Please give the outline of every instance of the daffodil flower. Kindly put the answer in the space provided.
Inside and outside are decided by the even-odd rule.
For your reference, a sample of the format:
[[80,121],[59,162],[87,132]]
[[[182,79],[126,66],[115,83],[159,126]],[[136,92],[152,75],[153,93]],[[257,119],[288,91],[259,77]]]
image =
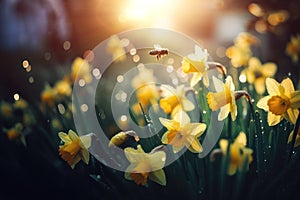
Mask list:
[[139,144],[136,149],[129,147],[124,149],[125,155],[128,160],[130,164],[127,168],[125,174],[125,178],[129,180],[133,180],[136,184],[141,185],[146,185],[147,183],[148,178],[153,181],[161,185],[165,186],[166,184],[166,179],[164,171],[161,169],[164,167],[166,159],[166,153],[163,151],[156,151],[148,153],[145,153],[141,146]]
[[58,135],[60,139],[65,143],[59,147],[59,154],[62,158],[64,160],[70,165],[72,169],[76,166],[75,165],[82,159],[87,165],[89,162],[89,154],[88,149],[91,145],[91,136],[90,134],[82,136],[79,137],[74,131],[70,130],[69,129],[68,134],[67,134],[63,132],[59,132]]
[[23,126],[21,123],[16,123],[15,126],[7,130],[6,131],[7,138],[11,141],[14,141],[19,139],[25,146],[26,144],[25,136],[22,134]]
[[184,112],[183,111],[179,111],[179,112],[175,114],[174,118],[171,120],[163,118],[159,118],[159,119],[163,126],[164,126],[168,129],[166,133],[162,136],[162,143],[172,145],[174,154],[178,152],[185,147],[187,147],[191,152],[195,153],[199,153],[203,151],[202,147],[198,139],[204,132],[206,128],[206,124],[202,123],[191,123],[190,120],[189,116]]
[[0,102],[0,114],[5,117],[8,118],[12,117],[13,115],[13,108],[11,104],[4,101]]
[[70,83],[67,79],[64,79],[59,81],[54,85],[54,89],[55,89],[58,96],[61,97],[68,96],[66,97],[71,96],[72,90]]
[[124,47],[121,41],[117,35],[113,35],[109,38],[107,46],[108,53],[109,51],[112,55],[115,62],[117,62],[122,61],[126,59],[126,53],[124,49]]
[[145,110],[146,109],[148,105],[154,105],[156,104],[159,97],[159,93],[158,89],[155,84],[156,80],[153,74],[153,70],[145,68],[146,67],[140,67],[139,70],[139,74],[134,77],[131,82],[132,86],[136,89],[136,95],[138,102],[136,105],[138,112],[140,112],[140,108],[139,104],[140,102],[142,106]]
[[[170,114],[174,115],[177,113],[171,113],[174,111],[182,110],[186,111],[190,111],[194,109],[195,107],[193,103],[190,100],[189,101],[185,95],[185,86],[183,85],[177,86],[176,89],[171,86],[167,85],[162,85],[161,88],[163,98],[159,101],[160,106],[166,114]],[[182,109],[178,109],[179,106]]]
[[85,60],[79,57],[78,57],[73,61],[71,69],[71,78],[75,83],[75,80],[82,80],[87,84],[91,82],[92,80],[92,76],[90,72],[90,67],[89,63]]
[[243,75],[243,74],[246,76],[248,83],[253,84],[254,84],[256,92],[262,95],[265,91],[265,82],[266,78],[274,76],[277,70],[277,67],[275,63],[269,62],[262,64],[258,58],[254,57],[253,57],[249,60],[248,67],[240,73]]
[[[246,147],[246,141],[247,143],[246,135],[244,132],[240,132],[236,139],[235,140],[230,146],[229,153],[230,158],[229,163],[227,174],[230,175],[234,175],[238,170],[240,171],[242,170],[246,160],[246,158],[248,162],[247,165],[247,171],[249,167],[249,165],[253,160],[252,156],[253,150],[249,148]],[[228,145],[229,141],[225,139],[221,139],[219,143],[221,149],[224,156],[225,155],[226,157]]]
[[299,58],[298,54],[300,53],[300,34],[296,35],[298,36],[291,36],[290,42],[288,43],[286,47],[286,51],[287,55],[289,55],[292,59],[294,63],[297,63]]
[[237,114],[237,109],[235,95],[234,91],[235,89],[231,76],[228,76],[226,79],[225,84],[220,80],[214,77],[213,76],[213,81],[216,91],[217,92],[209,92],[207,95],[207,99],[209,106],[212,111],[216,111],[220,109],[219,115],[218,116],[218,120],[221,121],[225,119],[228,115],[230,112],[232,120],[235,121]]
[[46,85],[45,89],[42,91],[41,96],[41,101],[47,105],[50,106],[54,106],[55,101],[57,96],[57,90],[56,90],[48,85]]
[[206,49],[202,50],[202,48],[196,45],[195,46],[195,53],[193,54],[188,55],[188,56],[183,58],[182,62],[182,66],[183,72],[188,73],[193,73],[193,76],[191,80],[191,87],[193,87],[202,79],[205,86],[208,87],[209,85],[209,80],[207,72],[207,70],[209,67],[207,62],[208,56],[207,50]]
[[271,78],[266,78],[266,84],[267,90],[269,94],[268,96],[264,97],[258,101],[257,106],[258,107],[268,112],[268,122],[269,126],[273,126],[279,123],[283,118],[294,124],[295,124],[299,113],[298,108],[300,108],[300,90],[295,91],[292,81],[288,78],[284,79],[280,84],[275,80]]

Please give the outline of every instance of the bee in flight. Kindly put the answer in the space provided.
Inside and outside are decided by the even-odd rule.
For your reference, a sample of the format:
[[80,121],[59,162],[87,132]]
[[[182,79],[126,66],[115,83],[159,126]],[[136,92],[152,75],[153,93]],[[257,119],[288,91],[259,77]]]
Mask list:
[[156,44],[154,45],[154,49],[150,51],[149,50],[149,55],[153,56],[157,56],[156,57],[158,61],[161,57],[168,55],[168,49],[164,48],[163,49],[160,45]]

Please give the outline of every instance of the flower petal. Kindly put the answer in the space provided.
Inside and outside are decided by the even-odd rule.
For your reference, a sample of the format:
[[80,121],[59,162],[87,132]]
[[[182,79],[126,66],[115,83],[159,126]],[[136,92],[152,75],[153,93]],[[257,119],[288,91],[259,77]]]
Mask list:
[[233,91],[235,90],[235,85],[234,87],[233,81],[231,76],[227,76],[225,84],[229,86],[230,90]]
[[267,63],[266,63],[262,66],[261,73],[262,73],[264,77],[270,77],[274,76],[277,70],[277,65],[275,63],[269,62]]
[[293,109],[289,108],[287,111],[286,115],[285,116],[287,120],[294,124],[296,123],[297,118],[299,114],[299,113],[298,109]]
[[199,139],[192,139],[194,140],[190,143],[186,144],[186,145],[191,152],[195,153],[199,153],[203,151],[203,150],[202,146],[198,140]]
[[69,130],[68,133],[69,136],[72,141],[75,141],[80,138],[78,136],[73,130]]
[[228,175],[234,175],[236,173],[237,169],[237,165],[235,164],[229,163],[228,170]]
[[164,171],[161,169],[159,170],[154,171],[149,174],[149,179],[161,185],[165,186],[166,184],[166,177]]
[[269,126],[273,126],[277,124],[282,120],[282,116],[273,114],[272,112],[268,112],[268,124]]
[[265,78],[261,77],[256,79],[255,79],[254,83],[255,89],[258,94],[263,94],[265,91]]
[[300,90],[297,90],[293,92],[292,91],[290,101],[291,105],[289,106],[292,108],[296,108],[294,109],[299,108],[300,108]]
[[84,149],[82,149],[81,152],[82,156],[82,160],[87,164],[89,163],[89,158],[90,158],[88,150]]
[[284,79],[281,83],[281,84],[284,88],[285,90],[285,94],[286,96],[290,96],[291,93],[295,91],[293,84],[290,78],[288,78]]
[[266,111],[270,110],[269,109],[269,108],[268,104],[267,104],[270,98],[271,98],[270,94],[269,96],[266,96],[260,99],[257,104],[257,107],[262,109]]
[[193,72],[193,76],[191,80],[190,86],[193,87],[201,80],[203,76],[202,73],[198,72],[200,73],[195,72],[194,74]]
[[266,84],[267,90],[270,95],[281,95],[283,92],[280,86],[280,85],[275,79],[271,78],[267,78],[266,80]]
[[[177,121],[173,120],[165,119],[167,118],[161,118],[160,116],[159,120],[163,126],[164,126],[169,130],[178,130],[180,126],[180,125]],[[177,115],[176,113],[175,117]]]
[[180,127],[185,127],[183,126],[190,123],[190,119],[186,112],[182,111],[179,111],[174,117],[174,119],[175,121],[180,123]]
[[184,110],[187,111],[192,111],[195,107],[193,103],[191,101],[184,97],[184,98],[181,99],[181,103]]
[[225,119],[228,115],[230,111],[230,104],[228,104],[220,108],[220,111],[218,116],[218,120],[221,121]]
[[63,132],[59,132],[58,135],[62,141],[66,144],[67,144],[71,142],[72,142],[72,141],[69,136],[68,134],[67,136],[67,134]]
[[216,92],[220,92],[224,90],[224,83],[220,80],[214,76],[212,78],[213,80],[213,84],[215,88]]
[[219,145],[221,149],[223,154],[226,155],[227,150],[228,146],[228,140],[224,139],[222,139],[219,141]]
[[242,146],[243,147],[245,147],[247,143],[247,138],[245,133],[244,132],[240,132],[238,136],[236,138],[234,142],[235,143],[236,143]]
[[79,137],[84,148],[88,149],[91,145],[91,134],[86,134],[88,135],[81,136]]

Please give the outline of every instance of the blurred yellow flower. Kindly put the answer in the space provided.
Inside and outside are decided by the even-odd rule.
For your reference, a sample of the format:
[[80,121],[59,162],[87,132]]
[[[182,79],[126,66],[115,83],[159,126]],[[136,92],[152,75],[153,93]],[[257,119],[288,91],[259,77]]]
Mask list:
[[267,77],[273,77],[275,74],[277,70],[277,66],[275,63],[269,62],[262,64],[258,58],[254,57],[253,57],[249,60],[248,67],[241,72],[241,75],[245,75],[249,84],[254,84],[256,91],[259,94],[263,94],[265,91],[265,81]]
[[126,59],[126,53],[123,45],[121,41],[117,35],[112,35],[109,39],[107,46],[107,51],[112,54],[114,62],[117,62],[122,61]]
[[297,63],[299,58],[298,55],[300,52],[300,34],[295,35],[297,36],[291,36],[290,41],[287,45],[286,47],[286,51],[287,55],[288,55],[292,58],[293,62]]
[[231,76],[228,76],[226,79],[225,84],[220,80],[215,77],[213,77],[213,82],[216,89],[216,92],[209,92],[207,95],[207,99],[209,106],[212,111],[216,111],[220,109],[219,115],[218,116],[218,120],[221,121],[225,119],[228,115],[230,113],[231,113],[231,117],[233,121],[235,121],[237,114],[237,109],[234,91],[235,89]]
[[155,84],[156,79],[155,78],[153,74],[153,70],[145,68],[146,67],[140,67],[139,70],[139,74],[133,78],[131,82],[132,86],[136,89],[136,95],[138,102],[135,106],[139,113],[141,111],[139,105],[139,103],[141,103],[143,108],[146,109],[148,105],[152,105],[156,104],[159,97],[159,93],[158,89]]
[[91,135],[78,136],[73,130],[69,130],[67,134],[63,132],[59,132],[58,135],[60,138],[64,143],[63,145],[59,146],[59,154],[62,158],[64,160],[70,165],[72,169],[76,166],[75,165],[82,159],[87,165],[89,162],[89,153],[87,149],[91,146]]
[[[186,111],[190,111],[194,109],[195,107],[193,103],[189,100],[187,98],[185,95],[185,87],[184,85],[180,85],[176,87],[176,89],[169,85],[161,85],[161,90],[163,98],[161,99],[160,100],[159,104],[160,106],[166,114],[170,114],[174,116],[177,113],[171,113],[174,111],[182,110]],[[178,109],[179,106],[182,109]]]
[[273,126],[277,124],[284,118],[295,125],[295,123],[299,113],[298,108],[300,108],[300,90],[295,90],[291,79],[287,78],[283,80],[280,84],[275,80],[271,78],[266,78],[266,84],[267,90],[269,94],[268,96],[264,97],[258,101],[257,106],[258,107],[268,112],[268,122],[269,126]]
[[153,181],[161,185],[165,186],[166,184],[166,179],[164,171],[162,169],[164,166],[166,159],[166,153],[163,151],[158,151],[147,153],[146,154],[140,145],[138,145],[136,149],[129,147],[124,149],[125,155],[128,160],[130,164],[126,170],[125,174],[125,178],[129,180],[133,180],[136,184],[141,185],[146,185],[147,183],[148,178]]
[[[230,175],[234,175],[237,171],[241,171],[242,170],[246,160],[247,159],[246,169],[248,170],[249,166],[253,159],[252,156],[253,150],[249,148],[246,147],[247,139],[246,140],[246,135],[244,132],[240,132],[236,139],[235,140],[230,146],[229,154],[230,158],[229,163],[227,174]],[[219,143],[221,149],[224,156],[225,155],[226,157],[228,145],[229,141],[225,139],[221,139]]]
[[21,123],[16,123],[14,127],[11,128],[6,131],[7,138],[11,141],[16,141],[14,140],[20,139],[21,142],[25,145],[26,145],[26,141],[24,135],[22,134],[23,126]]
[[15,109],[19,109],[23,110],[27,108],[28,106],[28,105],[27,101],[21,98],[20,99],[14,102],[13,106]]
[[71,96],[72,90],[69,80],[65,79],[59,81],[54,85],[54,89],[55,89],[58,96],[58,97],[62,97],[67,96],[67,97]]
[[226,51],[226,56],[230,58],[231,60],[231,64],[235,67],[237,67],[246,66],[248,62],[251,57],[252,53],[250,47],[253,45],[258,44],[259,40],[256,37],[249,33],[243,32],[237,36],[237,37],[234,42],[234,45],[229,47]]
[[203,150],[201,145],[198,139],[204,132],[206,128],[206,124],[202,123],[190,123],[190,119],[188,115],[184,112],[182,111],[178,111],[180,112],[177,112],[172,120],[167,119],[163,118],[159,118],[159,119],[163,126],[164,126],[168,129],[166,133],[162,136],[162,143],[172,145],[173,149],[173,152],[176,153],[180,151],[183,147],[187,147],[191,152],[195,153],[199,153]]
[[0,114],[5,117],[8,118],[12,117],[13,112],[13,108],[11,104],[4,101],[1,101],[0,106]]
[[46,85],[45,89],[42,91],[41,96],[41,101],[47,105],[50,106],[54,106],[55,100],[57,96],[57,91],[53,88],[52,88],[48,85]]
[[188,73],[193,73],[193,76],[191,80],[191,87],[193,87],[202,79],[205,86],[208,87],[209,85],[209,80],[207,72],[208,66],[207,62],[208,56],[207,50],[205,48],[204,50],[200,47],[196,45],[195,46],[195,53],[193,54],[188,55],[188,56],[183,58],[182,62],[182,66],[183,72]]
[[91,82],[92,80],[92,76],[90,72],[90,67],[89,63],[85,60],[79,57],[78,57],[73,61],[71,69],[71,79],[75,82],[77,80],[81,80],[81,79],[87,84]]

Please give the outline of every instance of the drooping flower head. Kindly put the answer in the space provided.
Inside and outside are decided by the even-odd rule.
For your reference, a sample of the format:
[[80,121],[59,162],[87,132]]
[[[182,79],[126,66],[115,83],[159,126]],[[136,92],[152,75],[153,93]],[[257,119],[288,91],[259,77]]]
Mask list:
[[145,153],[141,146],[139,144],[136,149],[129,147],[128,147],[124,149],[125,155],[128,160],[130,164],[127,168],[125,174],[125,178],[129,180],[133,180],[136,184],[141,185],[146,185],[147,183],[148,178],[153,181],[161,185],[166,185],[166,179],[164,171],[161,169],[164,167],[166,159],[166,153],[163,151],[153,151],[149,153]]
[[202,123],[191,123],[190,120],[189,116],[184,112],[182,111],[178,111],[180,112],[177,112],[172,120],[163,118],[159,118],[159,119],[163,126],[164,126],[168,129],[164,134],[162,138],[162,143],[172,145],[174,154],[178,152],[185,147],[187,147],[191,152],[195,153],[199,153],[203,150],[201,145],[199,141],[199,137],[203,134],[206,128],[206,124]]
[[82,136],[79,137],[73,130],[69,130],[67,134],[63,132],[59,132],[58,135],[60,138],[64,143],[63,145],[59,146],[59,154],[62,158],[64,160],[72,167],[70,168],[74,168],[77,163],[81,160],[83,160],[87,165],[89,162],[89,153],[87,149],[90,147],[91,143],[91,136],[90,134]]
[[275,63],[269,62],[262,64],[258,58],[254,57],[253,57],[249,60],[248,67],[241,72],[241,75],[245,75],[247,79],[248,83],[253,84],[257,93],[262,94],[265,92],[265,82],[266,78],[274,76],[277,70],[277,67]]
[[236,118],[237,114],[237,109],[234,90],[235,90],[235,87],[232,80],[231,75],[226,78],[225,84],[220,80],[214,77],[213,76],[213,81],[216,91],[217,92],[209,92],[207,95],[207,99],[209,106],[212,111],[216,111],[220,109],[219,115],[218,116],[218,120],[221,121],[225,119],[228,115],[230,112],[233,122]]
[[271,78],[266,78],[266,84],[267,90],[269,94],[268,96],[264,97],[258,101],[257,106],[258,107],[268,112],[268,122],[269,126],[273,126],[279,123],[283,118],[294,124],[295,124],[299,113],[298,108],[300,108],[300,90],[295,90],[292,81],[288,78],[284,79],[280,84],[275,80]]
[[173,117],[176,113],[172,112],[175,111],[181,110],[186,111],[190,111],[194,109],[195,107],[193,103],[185,96],[185,87],[184,85],[180,85],[176,87],[176,89],[169,85],[162,85],[161,88],[163,98],[159,101],[160,106],[166,114],[170,114],[171,113]]
[[194,54],[190,54],[182,59],[182,66],[183,72],[188,73],[193,73],[193,75],[190,85],[191,83],[191,87],[193,87],[202,79],[205,86],[208,87],[209,85],[209,81],[207,72],[208,68],[207,60],[208,58],[208,53],[206,49],[203,50],[202,48],[196,45],[195,46],[195,52]]
[[[253,160],[252,156],[253,150],[249,148],[246,147],[247,139],[246,140],[246,135],[244,132],[240,132],[236,139],[235,140],[230,146],[229,153],[230,158],[229,163],[227,174],[230,175],[234,175],[237,171],[241,171],[243,168],[247,158],[246,169],[248,170],[249,165],[252,161]],[[224,156],[225,155],[226,157],[228,145],[228,140],[225,139],[221,139],[219,143],[221,149]]]

